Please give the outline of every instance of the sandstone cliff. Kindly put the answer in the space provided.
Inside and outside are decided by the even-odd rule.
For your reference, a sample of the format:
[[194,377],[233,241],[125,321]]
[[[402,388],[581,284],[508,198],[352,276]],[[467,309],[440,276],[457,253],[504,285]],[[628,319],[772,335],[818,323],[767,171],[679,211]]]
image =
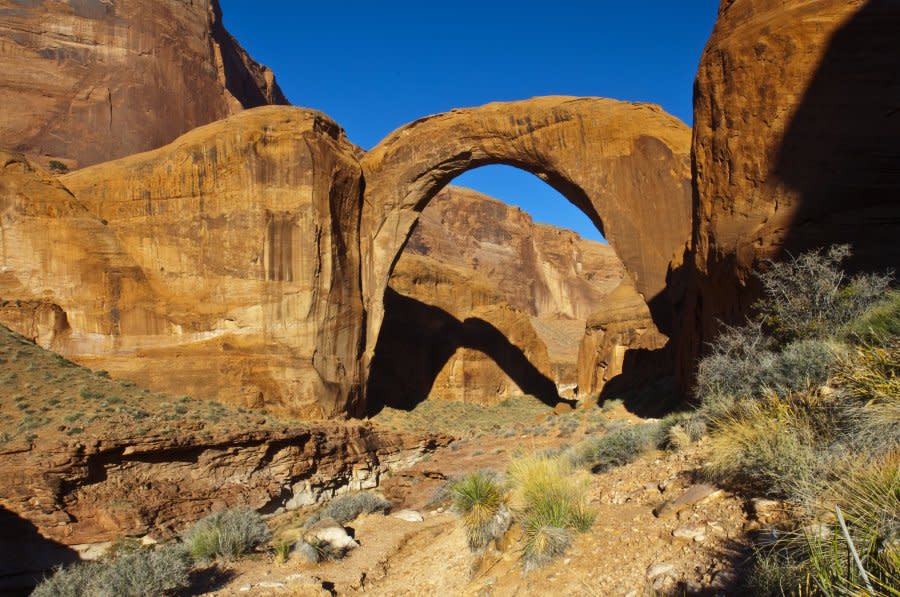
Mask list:
[[287,102],[269,69],[255,63],[223,27],[217,0],[178,2],[163,0],[127,0],[121,1],[83,0],[28,2],[0,0],[0,142],[0,146],[40,157],[43,164],[53,157],[73,167],[88,165],[159,147],[189,130],[226,117],[248,107]]
[[0,296],[26,308],[36,300],[57,306],[60,325],[3,311],[3,321],[65,355],[153,388],[307,416],[332,416],[352,410],[359,397],[362,312],[359,284],[358,223],[361,175],[355,152],[338,126],[319,113],[285,106],[254,109],[190,132],[162,149],[79,170],[57,181],[20,156],[7,156],[0,181],[3,252]]
[[852,1],[830,0],[783,2],[776,0],[733,0],[722,3],[715,28],[703,54],[695,83],[693,148],[695,197],[694,244],[697,279],[691,283],[692,297],[685,309],[689,329],[682,334],[682,366],[686,378],[703,343],[714,335],[717,319],[739,321],[756,297],[756,286],[748,272],[762,260],[842,241],[855,245],[854,268],[883,270],[899,264],[900,188],[898,141],[900,134],[900,54],[897,50],[897,33],[900,29],[900,4],[891,0]]

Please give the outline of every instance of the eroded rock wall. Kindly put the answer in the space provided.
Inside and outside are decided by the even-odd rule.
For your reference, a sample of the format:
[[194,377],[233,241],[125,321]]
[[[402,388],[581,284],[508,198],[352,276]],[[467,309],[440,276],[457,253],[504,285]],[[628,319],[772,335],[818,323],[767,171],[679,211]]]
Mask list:
[[729,0],[721,3],[716,26],[702,56],[695,85],[693,154],[695,194],[694,246],[697,277],[690,285],[691,298],[685,308],[689,329],[681,334],[683,374],[689,379],[695,356],[715,334],[718,319],[739,323],[757,296],[758,288],[750,273],[760,261],[839,242],[853,243],[855,255],[850,267],[867,270],[893,268],[900,262],[900,202],[900,111],[900,54],[897,50],[897,33],[900,29],[900,4],[892,0],[808,0],[785,3],[777,0]]
[[42,0],[34,2],[0,0],[0,142],[0,146],[35,156],[45,165],[52,158],[74,167],[88,165],[159,147],[193,128],[218,120],[249,107],[287,103],[270,70],[254,62],[224,28],[217,0],[172,1],[166,0]]

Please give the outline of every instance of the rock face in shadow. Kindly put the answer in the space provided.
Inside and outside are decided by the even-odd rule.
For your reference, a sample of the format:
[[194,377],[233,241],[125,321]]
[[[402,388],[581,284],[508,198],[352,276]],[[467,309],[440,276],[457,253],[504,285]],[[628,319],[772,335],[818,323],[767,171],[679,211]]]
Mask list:
[[579,348],[578,359],[578,395],[582,398],[599,395],[608,381],[623,373],[627,352],[632,349],[647,351],[657,351],[665,346],[668,339],[657,330],[652,321],[647,305],[635,289],[630,277],[626,275],[620,285],[595,305],[596,311],[586,322],[585,332]]
[[288,103],[276,83],[272,71],[254,62],[223,26],[218,1],[127,0],[123,1],[84,0],[28,2],[5,0],[0,3],[0,147],[39,156],[42,163],[57,158],[71,167],[88,165],[159,147],[193,128],[218,120],[250,107]]
[[690,329],[682,334],[682,367],[686,378],[700,347],[714,335],[717,319],[738,323],[757,296],[758,288],[749,272],[762,260],[841,242],[853,243],[856,256],[850,265],[855,269],[880,270],[900,264],[900,165],[900,53],[897,49],[897,33],[900,28],[900,4],[892,0],[791,2],[772,0],[735,0],[722,3],[714,32],[703,53],[695,85],[693,154],[695,191],[694,245],[697,278],[691,285],[692,297],[685,308]]
[[367,395],[370,411],[384,405],[409,409],[427,398],[445,399],[486,404],[495,404],[516,393],[529,393],[553,405],[558,399],[547,349],[534,330],[529,315],[510,307],[491,280],[472,269],[449,265],[421,255],[405,254],[395,270],[386,299],[387,313],[369,380]]
[[[0,185],[3,225],[3,273],[0,277],[0,295],[8,302],[2,322],[77,361],[158,390],[283,411],[306,417],[341,415],[358,407],[363,316],[359,280],[358,227],[361,191],[361,172],[354,148],[337,125],[317,112],[285,107],[263,107],[196,129],[161,149],[83,169],[56,180],[20,156],[7,157]],[[11,306],[29,308],[38,300],[62,311],[58,318],[14,316]]]

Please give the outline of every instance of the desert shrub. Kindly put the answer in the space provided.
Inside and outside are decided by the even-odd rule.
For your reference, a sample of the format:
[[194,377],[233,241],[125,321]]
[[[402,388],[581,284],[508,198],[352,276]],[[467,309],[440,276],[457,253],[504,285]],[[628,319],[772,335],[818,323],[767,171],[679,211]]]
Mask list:
[[761,320],[776,338],[784,342],[833,335],[883,298],[892,280],[888,275],[860,274],[848,278],[841,268],[841,263],[851,255],[850,245],[833,245],[823,254],[821,250],[807,252],[783,262],[769,262],[766,270],[757,274],[762,284],[764,297],[757,305]]
[[331,518],[342,524],[348,523],[363,514],[378,512],[386,513],[390,511],[391,505],[383,496],[370,492],[359,492],[340,496],[332,500],[309,517],[304,524],[307,529],[323,518]]
[[454,497],[453,504],[454,510],[462,517],[469,547],[474,551],[483,549],[494,539],[500,536],[507,530],[510,518],[507,503],[507,494],[506,489],[494,473],[487,471],[479,471],[470,474],[457,481],[452,487]]
[[[900,453],[894,453],[878,460],[853,458],[840,464],[834,479],[820,487],[810,497],[816,504],[816,509],[798,522],[797,530],[784,533],[775,541],[760,548],[757,552],[751,577],[754,594],[765,595],[793,594],[834,596],[855,595],[896,595],[900,582],[900,460]],[[857,565],[851,555],[848,542],[836,517],[836,505],[844,517],[850,539],[859,556],[872,590],[868,590]]]
[[588,466],[594,472],[600,472],[631,462],[643,453],[660,446],[665,435],[658,422],[652,422],[634,425],[626,425],[612,429],[602,437],[581,442],[567,452],[567,459],[570,464],[576,467]]
[[709,445],[709,460],[704,469],[705,476],[716,482],[739,487],[773,497],[788,498],[796,496],[799,488],[816,475],[819,459],[815,449],[816,439],[813,423],[802,405],[789,403],[774,395],[765,399],[745,402],[735,411],[717,420]]
[[189,586],[188,561],[185,553],[179,546],[171,545],[155,550],[141,549],[94,563],[81,563],[58,570],[38,586],[32,594],[41,597],[80,597],[86,595],[94,597],[140,597],[165,594]]
[[39,583],[31,594],[34,597],[82,597],[90,594],[90,584],[95,575],[95,570],[99,565],[91,563],[77,563],[69,566],[56,568],[52,574]]
[[68,172],[68,167],[62,162],[58,160],[50,160],[48,164],[49,169],[53,172],[60,173],[64,173]]
[[249,508],[241,507],[212,513],[192,526],[181,537],[190,556],[197,561],[206,561],[217,558],[232,559],[241,557],[257,546],[269,539],[270,535],[269,530],[258,513]]
[[593,524],[596,514],[587,504],[589,479],[583,471],[575,470],[567,458],[537,455],[515,459],[510,466],[509,475],[513,488],[513,507],[519,513],[524,533],[523,558],[526,570],[541,566],[565,552],[571,541],[573,531],[586,532]]

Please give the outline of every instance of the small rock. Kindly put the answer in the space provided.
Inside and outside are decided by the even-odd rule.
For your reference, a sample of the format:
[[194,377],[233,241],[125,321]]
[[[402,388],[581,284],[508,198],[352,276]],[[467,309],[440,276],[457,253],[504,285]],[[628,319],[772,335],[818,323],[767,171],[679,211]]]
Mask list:
[[763,518],[767,518],[773,514],[781,510],[781,504],[779,501],[763,498],[753,498],[750,503],[750,509],[752,514],[758,519]]
[[321,557],[317,549],[302,539],[295,543],[292,549],[292,553],[297,555],[304,561],[308,563],[315,564],[320,561]]
[[239,587],[239,592],[247,592],[251,591],[252,587],[252,585],[248,584],[246,584]]
[[421,513],[414,510],[409,509],[405,509],[399,511],[392,514],[393,517],[409,522],[422,522],[424,519]]
[[653,590],[662,593],[670,594],[676,585],[676,580],[670,576],[659,576],[653,581],[652,586]]
[[286,584],[282,582],[272,581],[260,581],[256,586],[260,588],[277,589],[285,589],[287,588]]
[[722,495],[721,490],[709,484],[698,484],[692,486],[687,489],[678,497],[665,502],[653,510],[653,514],[659,518],[665,518],[670,517],[687,508],[702,501],[714,499]]
[[671,574],[674,570],[674,565],[670,563],[659,563],[649,567],[646,575],[648,579],[652,579],[662,575],[666,575]]
[[696,542],[702,542],[705,538],[706,532],[704,528],[697,526],[684,526],[676,529],[671,533],[674,537],[688,540],[692,540]]

